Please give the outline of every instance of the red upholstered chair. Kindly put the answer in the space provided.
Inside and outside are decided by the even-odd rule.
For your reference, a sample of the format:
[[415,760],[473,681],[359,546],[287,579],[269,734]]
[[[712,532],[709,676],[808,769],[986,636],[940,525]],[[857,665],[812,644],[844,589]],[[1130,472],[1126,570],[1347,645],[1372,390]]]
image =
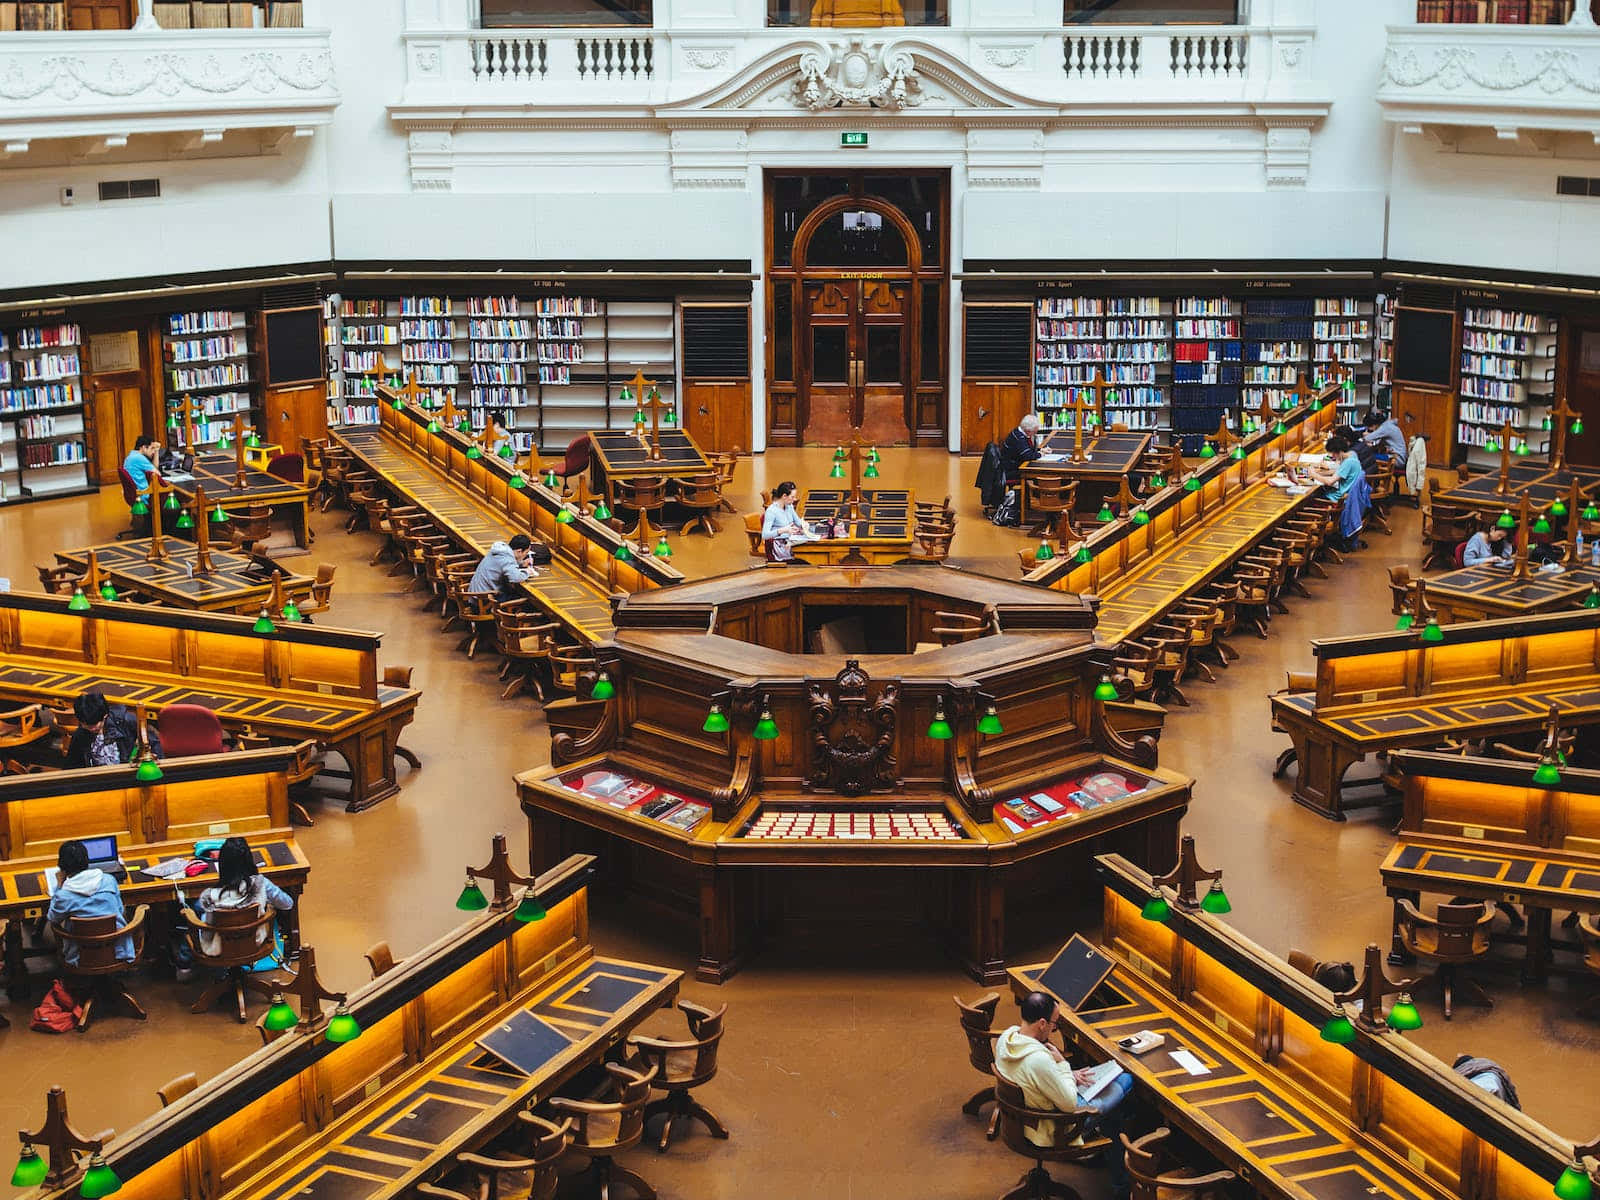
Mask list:
[[1464,541],[1455,546],[1453,553],[1454,567],[1460,569],[1464,567],[1464,555],[1466,547],[1466,542]]
[[[118,475],[125,505],[131,510],[138,499],[138,489],[130,473],[123,467],[118,467]],[[130,517],[130,527],[116,535],[117,541],[149,535],[149,517]]]
[[554,464],[548,464],[541,473],[552,471],[564,480],[574,476],[581,475],[590,469],[592,454],[591,440],[586,433],[571,440],[567,445],[562,463],[558,466]]
[[222,727],[215,713],[204,706],[191,704],[173,704],[161,710],[157,723],[163,757],[172,758],[221,753],[227,751]]
[[268,473],[289,482],[300,483],[305,482],[305,471],[304,458],[298,453],[278,454],[268,461],[266,468]]

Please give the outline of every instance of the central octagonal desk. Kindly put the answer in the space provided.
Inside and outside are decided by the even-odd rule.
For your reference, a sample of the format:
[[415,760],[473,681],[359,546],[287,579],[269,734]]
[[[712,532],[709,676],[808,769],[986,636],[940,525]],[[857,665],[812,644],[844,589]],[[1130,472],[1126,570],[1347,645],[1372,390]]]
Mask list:
[[[991,984],[1003,979],[1007,898],[1012,891],[1036,908],[1083,880],[1091,855],[1112,848],[1159,872],[1172,866],[1193,781],[1157,766],[1153,739],[1127,740],[1109,726],[1094,687],[1110,667],[1113,647],[1094,638],[1094,606],[1079,596],[937,566],[754,570],[618,599],[614,634],[595,649],[611,698],[552,702],[552,764],[517,776],[536,871],[579,846],[600,846],[622,885],[695,914],[700,935],[698,978],[721,983],[778,924],[785,908],[848,919],[866,911],[914,911],[937,931],[975,978]],[[940,647],[934,629],[973,625],[967,641]],[[823,644],[839,653],[807,653]]]

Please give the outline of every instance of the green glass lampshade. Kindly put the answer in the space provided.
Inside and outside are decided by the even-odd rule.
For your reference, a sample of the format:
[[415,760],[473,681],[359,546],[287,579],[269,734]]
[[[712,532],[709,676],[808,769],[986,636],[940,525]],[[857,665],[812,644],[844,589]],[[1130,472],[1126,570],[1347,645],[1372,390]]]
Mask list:
[[404,403],[403,399],[397,396],[392,402],[393,409],[397,411],[403,411],[404,407]]
[[553,469],[548,469],[542,481],[544,486],[553,490],[559,486],[559,478]]
[[661,418],[662,424],[669,426],[674,425],[676,420],[676,409],[669,407],[663,413]]
[[1430,617],[1424,627],[1420,636],[1423,642],[1433,644],[1441,643],[1444,639],[1442,629],[1436,618]]
[[615,687],[607,672],[601,671],[598,676],[591,692],[591,698],[604,701],[614,698],[616,694]]
[[1170,905],[1160,891],[1153,888],[1141,910],[1142,919],[1154,922],[1163,922],[1167,920],[1171,912]]
[[162,504],[163,510],[168,512],[175,511],[180,508],[180,503],[176,495],[168,492]]
[[623,540],[618,546],[614,554],[615,559],[619,561],[627,561],[631,559],[632,555],[627,543]]
[[842,446],[838,446],[833,457],[833,461],[837,462],[841,462],[845,460],[846,454]]
[[118,594],[113,584],[108,581],[101,586],[99,594],[105,600],[109,602],[114,602],[118,600]]
[[631,402],[634,398],[630,387],[624,385],[620,390],[618,398],[620,402]]
[[1240,445],[1235,445],[1231,453],[1232,459],[1236,461],[1244,460],[1245,455],[1244,448]]
[[1003,726],[998,716],[995,705],[989,705],[984,713],[979,719],[976,727],[978,732],[986,736],[995,736],[1003,733]]
[[1242,425],[1242,433],[1248,435],[1256,431],[1256,426],[1254,420],[1247,415],[1243,420]]
[[210,512],[208,518],[212,524],[218,524],[228,522],[229,516],[219,503]]
[[1496,526],[1501,529],[1512,530],[1516,528],[1517,523],[1516,518],[1506,509],[1496,520]]
[[244,441],[244,445],[248,448],[259,448],[262,444],[258,436],[253,431],[246,435]]
[[1536,534],[1549,534],[1551,531],[1551,526],[1549,520],[1544,514],[1540,514],[1535,520],[1532,525],[1532,532]]
[[1035,552],[1035,557],[1036,561],[1046,561],[1054,559],[1055,555],[1054,551],[1047,540],[1042,540]]
[[863,478],[874,479],[879,478],[879,468],[873,463],[869,462],[863,472]]
[[1557,764],[1549,760],[1542,760],[1538,765],[1533,773],[1532,782],[1543,787],[1553,787],[1559,785],[1561,781],[1561,777]]
[[1185,480],[1184,489],[1187,492],[1193,493],[1200,490],[1201,484],[1197,478],[1192,476]]
[[136,516],[147,516],[150,512],[150,508],[147,502],[143,497],[139,497],[130,508],[131,515]]
[[169,411],[169,415],[167,419],[166,428],[170,430],[177,430],[179,426],[177,415],[175,411]]
[[139,761],[135,774],[138,781],[142,783],[151,783],[161,781],[163,773],[155,757],[144,757]]
[[875,446],[870,448],[867,454],[867,462],[876,463],[880,461],[878,452]]
[[1322,404],[1319,398],[1313,398],[1310,408],[1311,412],[1316,413],[1320,412],[1322,409]]
[[764,706],[752,733],[756,740],[776,740],[779,735],[779,730],[768,708]]
[[1583,602],[1582,607],[1590,609],[1596,608],[1600,608],[1600,591],[1591,585],[1591,589]]
[[1525,456],[1531,453],[1527,440],[1523,437],[1518,444],[1516,453],[1521,456]]
[[[231,433],[225,431],[220,436],[217,444],[219,449],[224,450],[232,450],[232,437]],[[394,407],[400,407],[399,401]]]
[[275,626],[266,607],[263,606],[257,619],[252,626],[252,631],[258,634],[272,634],[275,630]]
[[1086,544],[1081,544],[1074,556],[1074,562],[1080,565],[1089,564],[1092,560],[1092,555]]
[[10,1181],[12,1186],[18,1188],[27,1188],[36,1186],[42,1183],[48,1174],[48,1165],[30,1144],[24,1143],[17,1164]]
[[1339,1045],[1351,1045],[1356,1039],[1357,1033],[1353,1024],[1342,1010],[1338,1010],[1322,1025],[1319,1032],[1322,1040]]
[[546,909],[531,888],[525,888],[514,914],[515,920],[521,923],[528,923],[544,920],[548,914]]
[[1222,887],[1220,880],[1214,880],[1206,895],[1201,899],[1200,908],[1211,915],[1223,915],[1232,911],[1231,903]]
[[510,460],[515,458],[515,452],[510,444],[502,444],[497,452],[498,456],[503,459]]
[[1202,446],[1199,452],[1199,457],[1205,459],[1210,459],[1215,457],[1216,453],[1215,447],[1207,440]]
[[1098,701],[1114,701],[1119,697],[1116,687],[1108,675],[1102,675],[1093,692],[1093,698]]
[[646,418],[643,410],[636,410],[633,419],[633,423],[636,429],[646,424]]
[[672,551],[663,532],[659,537],[654,549],[654,555],[659,558],[668,558],[672,557]]
[[465,457],[469,460],[475,461],[481,459],[482,455],[481,450],[475,443],[467,449]]
[[1566,1167],[1554,1185],[1554,1195],[1561,1200],[1591,1200],[1594,1190],[1592,1179],[1581,1163],[1576,1159]]
[[1591,501],[1584,507],[1580,513],[1580,517],[1585,520],[1593,521],[1600,520],[1600,507]]
[[1398,1031],[1411,1031],[1421,1028],[1423,1023],[1420,1012],[1412,1001],[1409,993],[1402,992],[1390,1010],[1385,1020],[1389,1028]]
[[1149,515],[1142,507],[1133,511],[1131,519],[1133,525],[1140,527],[1146,526],[1150,523],[1151,519]]
[[426,427],[426,432],[430,434],[437,434],[441,432],[441,424],[436,420],[430,420]]
[[1569,429],[1569,433],[1573,435],[1582,435],[1584,426],[1581,418],[1574,419]]
[[293,1028],[299,1023],[298,1015],[292,1006],[286,1002],[281,993],[274,993],[271,1005],[263,1021],[263,1028],[269,1031],[280,1032]]
[[488,907],[489,901],[478,884],[474,876],[468,873],[464,887],[457,900],[455,905],[458,910],[467,911],[481,911]]
[[830,478],[838,479],[844,477],[844,470],[841,462],[836,461],[831,468],[829,474]]
[[596,519],[602,521],[609,520],[612,516],[612,512],[602,498],[597,504],[594,510],[593,514]]
[[1164,475],[1158,471],[1149,476],[1148,483],[1149,488],[1155,490],[1163,489],[1167,484]]
[[1396,623],[1395,629],[1402,632],[1410,630],[1415,624],[1415,615],[1409,612],[1406,612],[1401,614]]
[[1557,499],[1551,504],[1549,512],[1551,517],[1559,518],[1567,516],[1569,511],[1567,505],[1563,500]]
[[175,523],[174,528],[177,530],[192,530],[195,526],[195,522],[193,517],[188,511],[184,511],[179,516]]
[[570,506],[563,506],[556,515],[555,519],[557,523],[566,524],[570,524],[574,522],[575,518],[573,510]]
[[341,1003],[336,1009],[329,1022],[324,1035],[326,1042],[340,1044],[352,1041],[358,1038],[362,1032],[359,1024]]
[[702,727],[703,731],[710,733],[718,734],[727,732],[730,726],[728,718],[721,708],[720,704],[713,703],[710,707]]
[[1287,429],[1286,424],[1280,420],[1274,423],[1272,431],[1274,435],[1280,436],[1286,433]]
[[89,1166],[85,1171],[79,1187],[79,1195],[86,1200],[99,1200],[120,1191],[122,1182],[113,1169],[106,1164],[101,1154],[97,1152],[92,1155]]
[[1108,523],[1115,520],[1115,515],[1110,507],[1108,503],[1103,503],[1096,515],[1099,522],[1104,523]]
[[67,607],[69,611],[78,612],[89,611],[92,605],[80,586],[75,588]]
[[299,623],[303,621],[303,616],[294,601],[291,598],[285,605],[282,611],[282,617],[285,622],[290,623]]
[[508,481],[508,487],[514,490],[523,490],[526,486],[526,480],[521,471],[515,471]]
[[1485,441],[1484,450],[1488,453],[1498,453],[1501,448],[1498,439],[1491,437]]
[[1552,427],[1552,422],[1551,418],[1548,414],[1541,420],[1541,429],[1544,431],[1550,431]]
[[953,731],[945,716],[941,699],[936,705],[935,715],[928,728],[927,735],[931,740],[950,740],[953,735]]

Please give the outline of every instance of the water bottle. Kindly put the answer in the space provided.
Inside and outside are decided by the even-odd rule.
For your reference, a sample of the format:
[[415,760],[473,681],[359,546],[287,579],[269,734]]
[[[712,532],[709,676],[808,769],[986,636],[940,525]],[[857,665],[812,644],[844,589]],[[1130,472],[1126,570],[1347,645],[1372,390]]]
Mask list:
[[1574,554],[1573,558],[1575,563],[1581,563],[1583,558],[1585,541],[1581,529],[1576,532]]

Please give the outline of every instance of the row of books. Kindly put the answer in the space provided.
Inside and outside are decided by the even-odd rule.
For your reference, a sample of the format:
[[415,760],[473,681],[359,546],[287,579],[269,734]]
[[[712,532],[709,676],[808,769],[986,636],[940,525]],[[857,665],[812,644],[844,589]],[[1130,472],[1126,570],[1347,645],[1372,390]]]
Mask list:
[[1175,336],[1182,339],[1222,339],[1239,337],[1239,321],[1235,319],[1193,319],[1191,320],[1177,320],[1175,330]]
[[1039,299],[1036,304],[1036,315],[1042,318],[1085,316],[1157,316],[1161,314],[1161,298],[1147,297],[1048,297]]
[[1469,308],[1464,313],[1464,326],[1470,328],[1527,333],[1540,333],[1542,318],[1537,314],[1526,312],[1489,308]]
[[1458,407],[1458,418],[1463,421],[1499,427],[1509,420],[1516,426],[1520,426],[1525,415],[1523,408],[1468,402],[1461,402]]
[[62,434],[81,433],[83,428],[81,417],[75,414],[70,417],[54,415],[36,415],[24,418],[16,424],[16,435],[25,439],[47,439]]
[[1087,383],[1092,381],[1097,373],[1101,374],[1109,383],[1156,383],[1156,367],[1152,364],[1107,363],[1102,366],[1050,364],[1036,364],[1035,383],[1046,384]]
[[1461,381],[1460,392],[1462,396],[1483,399],[1505,401],[1518,401],[1521,397],[1521,384],[1513,382],[1474,376],[1464,376]]
[[193,367],[168,371],[171,392],[176,393],[247,384],[252,381],[247,366],[241,363],[228,363],[202,367]]
[[22,360],[16,364],[21,369],[19,378],[25,382],[47,382],[75,378],[80,372],[80,362],[78,354],[45,354]]
[[410,342],[403,346],[400,356],[402,363],[451,363],[453,359],[453,347],[449,342]]
[[451,320],[424,319],[422,320],[402,320],[399,325],[400,335],[403,340],[450,340],[456,337],[456,323]]
[[244,356],[246,352],[244,340],[236,336],[200,339],[169,341],[166,348],[169,361],[180,363],[219,361]]
[[28,387],[17,387],[0,390],[0,413],[6,413],[71,407],[79,403],[78,391],[75,384],[53,384]]
[[1036,344],[1036,362],[1101,362],[1108,361],[1161,362],[1170,361],[1170,347],[1164,342],[1041,342]]
[[1461,371],[1466,374],[1511,381],[1521,381],[1524,377],[1522,361],[1517,358],[1497,355],[1463,352],[1461,359]]
[[23,444],[19,450],[19,458],[24,469],[37,469],[82,463],[87,461],[86,444],[81,440]]
[[230,310],[211,310],[176,313],[168,315],[168,332],[172,337],[207,332],[219,332],[231,330],[243,323],[243,315]]
[[399,332],[396,326],[384,324],[358,324],[342,324],[341,331],[341,345],[389,345],[398,344],[400,340]]
[[1516,355],[1529,355],[1533,349],[1533,343],[1530,336],[1517,334],[1467,328],[1463,332],[1463,349],[1467,351]]
[[79,326],[75,324],[57,324],[59,325],[25,327],[17,330],[15,342],[18,349],[32,349],[78,345],[80,340]]
[[1481,450],[1485,449],[1491,440],[1498,441],[1499,426],[1492,427],[1458,423],[1456,431],[1457,440],[1459,444]]

